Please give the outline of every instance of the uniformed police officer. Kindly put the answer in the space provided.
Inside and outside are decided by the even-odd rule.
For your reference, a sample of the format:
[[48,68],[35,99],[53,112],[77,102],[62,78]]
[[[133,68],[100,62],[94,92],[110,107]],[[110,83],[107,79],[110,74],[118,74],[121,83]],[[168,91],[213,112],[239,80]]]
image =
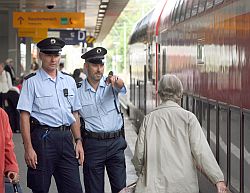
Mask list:
[[[33,193],[48,193],[51,181],[52,174],[55,179],[59,193],[82,193],[82,189],[80,181],[78,163],[83,164],[83,151],[80,133],[80,125],[78,111],[81,107],[78,98],[76,85],[74,79],[70,76],[57,70],[61,58],[60,53],[65,44],[65,42],[57,38],[46,38],[38,43],[37,46],[40,49],[39,56],[42,62],[42,66],[38,71],[27,76],[23,84],[17,108],[21,111],[21,130],[25,152],[25,161],[28,166],[27,181],[28,187],[32,189]],[[75,140],[75,144],[73,143],[72,134]]]
[[97,47],[82,55],[82,58],[85,59],[84,67],[87,73],[87,78],[83,80],[78,90],[79,97],[82,107],[79,112],[85,123],[85,129],[81,132],[84,139],[84,144],[85,160],[83,166],[84,182],[86,193],[104,193],[104,169],[106,166],[107,173],[110,181],[112,192],[117,193],[126,186],[126,170],[124,150],[127,146],[127,144],[124,137],[123,118],[119,108],[118,93],[127,93],[122,79],[110,72],[108,77],[103,77],[104,69],[104,64],[103,62],[104,56],[108,51],[102,47]]

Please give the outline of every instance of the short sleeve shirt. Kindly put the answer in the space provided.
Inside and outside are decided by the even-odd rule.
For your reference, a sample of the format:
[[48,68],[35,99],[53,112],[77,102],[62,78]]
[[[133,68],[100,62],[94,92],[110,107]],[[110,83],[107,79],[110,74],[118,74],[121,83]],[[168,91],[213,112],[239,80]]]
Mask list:
[[[18,102],[17,109],[29,112],[31,116],[35,118],[43,125],[47,125],[53,127],[57,127],[63,125],[69,126],[76,121],[71,111],[78,111],[81,107],[80,103],[78,98],[76,85],[74,79],[69,75],[58,71],[56,79],[54,81],[42,68],[37,71],[35,75],[31,77],[24,81]],[[65,96],[65,90],[68,93]]]
[[[92,86],[89,84],[87,79],[83,80],[80,88],[78,88],[78,94],[81,105],[81,109],[78,111],[83,118],[85,122],[85,128],[90,131],[97,132],[107,132],[116,131],[122,128],[123,122],[121,114],[118,112],[120,104],[119,105],[118,95],[119,93],[124,94],[126,93],[126,87],[124,86],[120,89],[114,88],[112,92],[111,84],[106,85],[105,81],[106,77],[103,77],[100,81],[98,88],[95,91]],[[117,103],[115,105],[114,99]]]

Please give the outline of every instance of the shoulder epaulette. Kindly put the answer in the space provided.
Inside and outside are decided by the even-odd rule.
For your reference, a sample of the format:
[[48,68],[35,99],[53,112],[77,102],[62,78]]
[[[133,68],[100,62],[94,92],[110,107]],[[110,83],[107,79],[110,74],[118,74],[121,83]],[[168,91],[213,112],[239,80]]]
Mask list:
[[35,71],[34,73],[32,73],[24,77],[25,81],[26,80],[36,75]]
[[76,83],[77,88],[80,88],[82,84],[83,83],[80,82]]
[[66,75],[71,76],[71,75],[65,72],[62,71],[60,72]]

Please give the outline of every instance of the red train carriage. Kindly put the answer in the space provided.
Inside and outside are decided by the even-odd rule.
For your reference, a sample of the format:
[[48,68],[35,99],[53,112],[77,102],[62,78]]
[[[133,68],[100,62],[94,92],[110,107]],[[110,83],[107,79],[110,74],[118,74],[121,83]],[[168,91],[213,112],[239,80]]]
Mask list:
[[[185,91],[182,103],[183,107],[195,113],[199,120],[209,143],[216,158],[222,169],[231,192],[238,193],[250,193],[250,140],[246,140],[250,137],[250,48],[250,0],[163,0],[155,8],[139,21],[130,39],[129,46],[130,82],[130,115],[136,119],[138,127],[144,115],[160,103],[157,93],[157,84],[162,75],[168,73],[174,73],[182,80]],[[200,176],[200,193],[210,193],[215,191],[212,186],[204,177]]]

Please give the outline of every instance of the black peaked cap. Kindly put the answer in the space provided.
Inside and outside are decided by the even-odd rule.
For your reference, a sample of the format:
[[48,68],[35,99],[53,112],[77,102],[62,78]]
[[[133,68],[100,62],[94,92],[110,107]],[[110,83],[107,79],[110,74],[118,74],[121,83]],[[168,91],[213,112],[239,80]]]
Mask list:
[[41,50],[39,51],[42,52],[46,54],[59,54],[62,49],[65,45],[65,42],[62,40],[58,38],[52,37],[44,39],[37,43],[37,47]]
[[85,61],[95,64],[100,64],[104,63],[101,61],[104,59],[104,55],[108,54],[107,53],[107,50],[105,48],[101,47],[98,47],[94,48],[84,53],[81,57],[83,59],[85,59]]

